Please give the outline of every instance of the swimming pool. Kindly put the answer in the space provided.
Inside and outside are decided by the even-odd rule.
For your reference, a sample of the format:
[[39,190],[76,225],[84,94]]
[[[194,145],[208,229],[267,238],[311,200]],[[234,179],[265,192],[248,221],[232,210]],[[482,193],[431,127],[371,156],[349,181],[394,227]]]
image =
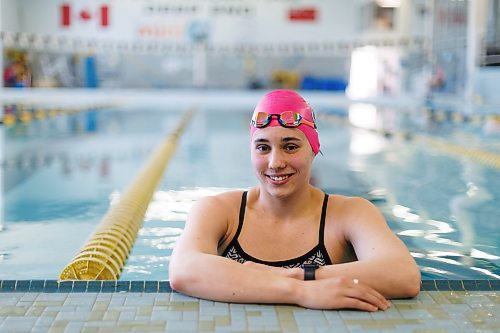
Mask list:
[[[358,105],[349,108],[323,105],[317,108],[323,156],[319,155],[314,164],[313,182],[327,192],[364,196],[379,206],[393,230],[407,245],[420,266],[424,279],[495,279],[500,277],[500,255],[497,223],[500,210],[500,169],[483,161],[483,153],[488,152],[498,159],[500,152],[500,133],[485,128],[485,118],[455,121],[448,117],[429,116],[424,109],[404,110]],[[56,279],[87,239],[109,207],[133,179],[155,147],[178,123],[184,107],[170,108],[131,106],[105,110],[90,110],[1,129],[3,144],[3,184],[2,199],[4,219],[0,229],[0,279]],[[174,157],[170,163],[147,211],[144,223],[120,280],[168,280],[168,259],[190,207],[199,197],[231,189],[252,187],[255,183],[248,151],[248,113],[252,106],[222,105],[216,106],[200,106],[180,140]]]

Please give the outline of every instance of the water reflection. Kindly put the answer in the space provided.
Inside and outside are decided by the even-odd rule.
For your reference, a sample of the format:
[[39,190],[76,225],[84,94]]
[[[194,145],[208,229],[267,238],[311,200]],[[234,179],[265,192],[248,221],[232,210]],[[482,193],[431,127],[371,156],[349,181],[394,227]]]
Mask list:
[[[133,249],[129,259],[120,278],[123,280],[151,279],[164,280],[168,275],[168,262],[175,243],[181,234],[189,211],[196,201],[203,197],[214,195],[231,190],[236,190],[236,188],[208,187],[196,187],[194,188],[182,188],[178,190],[156,191],[145,215],[143,227],[140,230]],[[113,202],[117,202],[121,193],[115,192],[113,195]]]
[[182,228],[168,227],[157,227],[151,228],[145,227],[140,230],[138,235],[139,241],[146,245],[159,250],[168,249],[172,249],[175,243],[181,234],[183,229]]
[[402,219],[403,221],[408,222],[418,223],[420,221],[420,217],[416,214],[412,213],[409,207],[405,207],[400,205],[396,205],[392,208],[392,212],[394,216]]
[[[161,191],[161,190],[155,192],[145,214],[144,222],[153,220],[160,221],[186,221],[187,215],[194,203],[203,197],[215,195],[232,190],[238,190],[238,188],[197,187],[191,189],[185,188],[178,190]],[[110,196],[110,201],[111,205],[115,204],[120,200],[121,192],[117,191],[113,191]],[[151,230],[158,230],[156,229],[148,229]]]
[[[474,265],[483,265],[487,262],[491,262],[500,259],[500,257],[474,248],[475,241],[473,236],[466,234],[470,225],[466,223],[458,224],[462,235],[460,241],[453,240],[454,235],[457,231],[451,224],[444,221],[440,221],[428,219],[422,219],[419,215],[414,213],[409,207],[399,205],[395,205],[392,209],[393,215],[404,222],[415,224],[420,229],[406,229],[396,233],[400,236],[414,238],[418,244],[422,245],[418,252],[412,251],[412,256],[420,262],[422,272],[431,274],[460,276],[461,272],[470,269],[487,275],[491,277],[500,278],[500,276],[494,273],[495,268],[493,263],[491,271]],[[424,247],[421,240],[426,240],[441,246],[434,246],[441,249],[428,249],[432,246],[426,245]],[[448,265],[455,266],[461,266],[464,268],[453,268],[447,267]],[[426,261],[431,261],[435,264],[425,264]],[[442,248],[442,244],[449,247]],[[433,228],[424,227],[429,226]]]
[[484,181],[482,174],[482,169],[478,164],[465,160],[463,162],[463,167],[462,178],[467,187],[467,191],[465,193],[456,195],[450,200],[450,209],[452,214],[456,221],[457,227],[459,228],[463,246],[462,247],[465,255],[471,256],[473,247],[476,242],[476,232],[473,224],[475,217],[473,213],[476,207],[480,207],[482,204],[491,200],[492,196],[489,192],[483,185]]
[[162,280],[167,280],[167,271],[169,256],[145,255],[136,255],[129,258],[125,267],[122,273],[122,280],[124,276],[134,276],[139,277],[143,279]]
[[375,133],[370,132],[362,130],[353,129],[351,132],[350,150],[352,154],[357,155],[363,155],[376,154],[381,152],[384,146],[383,140],[380,136]]

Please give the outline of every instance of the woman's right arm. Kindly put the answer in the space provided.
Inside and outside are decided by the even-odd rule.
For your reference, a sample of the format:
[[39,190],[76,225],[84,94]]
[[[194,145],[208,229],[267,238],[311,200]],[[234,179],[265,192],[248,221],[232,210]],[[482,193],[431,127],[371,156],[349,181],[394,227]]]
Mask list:
[[385,299],[371,288],[342,278],[336,278],[312,281],[304,281],[278,274],[274,270],[256,269],[218,255],[218,249],[219,241],[226,235],[230,215],[234,213],[227,206],[234,206],[225,200],[228,198],[214,197],[209,197],[201,200],[193,207],[187,219],[184,231],[176,243],[171,259],[169,269],[169,277],[172,288],[177,291],[195,297],[217,301],[240,303],[277,303],[296,304],[311,308],[331,309],[340,308],[354,308],[370,311],[386,308]]

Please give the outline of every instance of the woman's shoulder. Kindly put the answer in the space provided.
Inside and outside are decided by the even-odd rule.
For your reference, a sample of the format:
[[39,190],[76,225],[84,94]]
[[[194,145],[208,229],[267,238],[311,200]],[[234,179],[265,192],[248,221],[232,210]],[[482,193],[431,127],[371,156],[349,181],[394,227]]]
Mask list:
[[368,200],[362,197],[356,196],[349,196],[337,194],[329,194],[329,210],[335,211],[337,215],[338,214],[357,214],[376,209],[374,205]]
[[203,197],[198,200],[196,204],[197,207],[201,207],[222,210],[231,209],[235,207],[239,208],[244,190],[231,190],[233,191],[228,191],[220,193],[213,195]]
[[329,197],[329,201],[334,201],[341,204],[348,205],[361,205],[370,204],[372,203],[368,200],[362,197],[358,196],[350,196],[338,194],[329,194],[327,193]]
[[362,197],[356,196],[330,195],[327,218],[335,221],[337,226],[343,226],[349,229],[355,227],[364,228],[367,224],[374,225],[381,225],[385,223],[385,219],[379,208],[375,206],[372,202]]

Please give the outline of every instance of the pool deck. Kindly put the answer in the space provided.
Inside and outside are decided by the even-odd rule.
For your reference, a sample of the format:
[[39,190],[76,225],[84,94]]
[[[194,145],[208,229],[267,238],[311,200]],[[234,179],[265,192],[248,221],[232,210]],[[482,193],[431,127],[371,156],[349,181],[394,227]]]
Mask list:
[[385,311],[370,313],[349,310],[329,311],[310,310],[295,306],[282,305],[230,304],[196,299],[172,291],[167,281],[74,281],[34,280],[30,281],[0,280],[0,332],[120,332],[124,331],[145,332],[437,332],[500,332],[500,280],[453,281],[441,280],[424,280],[418,298],[393,301],[391,308]]

